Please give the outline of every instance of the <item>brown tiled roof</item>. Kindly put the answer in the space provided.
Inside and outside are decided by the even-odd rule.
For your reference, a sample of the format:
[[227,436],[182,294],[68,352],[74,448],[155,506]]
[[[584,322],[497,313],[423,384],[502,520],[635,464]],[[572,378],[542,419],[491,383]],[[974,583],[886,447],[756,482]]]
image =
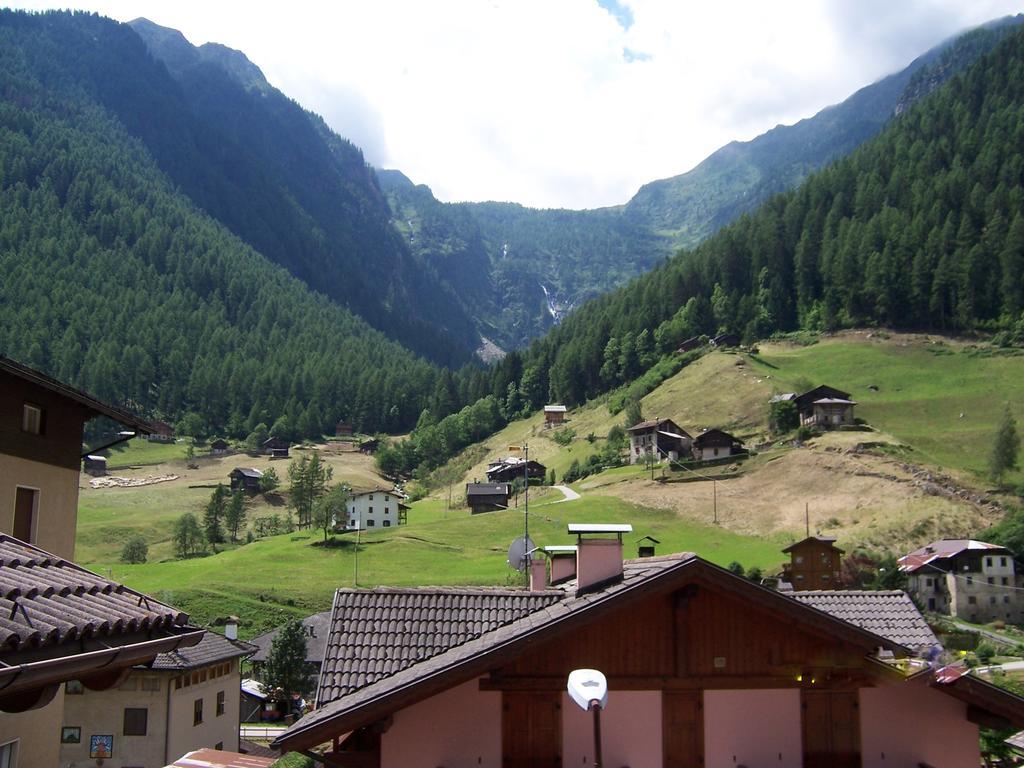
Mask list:
[[793,592],[790,596],[803,603],[911,649],[920,654],[940,644],[938,640],[917,608],[904,591],[821,590]]
[[[816,542],[834,545],[837,540],[836,537],[834,537],[816,535],[807,537],[805,539],[795,542],[782,550],[783,553],[789,553],[796,548],[808,543]],[[844,552],[845,551],[837,547],[833,547],[840,552]]]
[[538,611],[563,597],[560,592],[527,592],[522,590],[437,588],[402,589],[381,588],[372,590],[337,590],[317,696],[318,707]]
[[[332,733],[348,731],[414,701],[418,701],[484,673],[490,668],[516,656],[531,643],[550,640],[572,629],[576,621],[614,609],[621,602],[645,597],[698,579],[721,590],[759,600],[766,608],[864,648],[867,654],[879,646],[907,655],[910,650],[896,642],[732,574],[690,553],[679,554],[625,561],[623,578],[601,589],[582,593],[574,592],[576,582],[567,582],[562,593],[555,591],[541,593],[549,601],[517,619],[464,640],[422,660],[403,659],[386,672],[390,658],[378,658],[366,680],[339,699],[318,701],[318,707],[276,739],[273,746],[285,749],[299,749],[322,742]],[[345,622],[334,623],[321,678],[333,675],[331,664],[348,662],[341,654],[364,647],[372,657],[376,645],[391,648],[390,633],[400,630],[401,623],[384,615],[373,617],[370,609],[360,632],[334,643],[334,632],[345,634]],[[344,601],[375,593],[344,590],[335,597]],[[432,590],[441,598],[456,591]],[[421,642],[430,645],[429,634]],[[417,635],[413,650],[421,639]]]
[[80,640],[105,638],[185,625],[188,615],[72,563],[5,534],[0,534],[0,661],[6,661],[10,653],[67,645],[77,645]]
[[[941,539],[933,542],[909,553],[898,560],[899,569],[906,572],[913,572],[934,561],[953,557],[965,551],[986,551],[990,554],[997,553],[1008,553],[1008,549],[995,544],[969,539]],[[942,568],[935,568],[935,572],[942,572]]]
[[[323,660],[331,625],[331,617],[332,611],[328,610],[304,618],[301,623],[306,632],[306,662],[320,665]],[[260,663],[266,661],[273,641],[280,632],[279,628],[253,638],[251,642],[257,649],[249,661]]]
[[161,670],[183,670],[201,667],[248,655],[257,650],[255,645],[237,640],[233,641],[216,632],[206,631],[197,645],[159,654],[152,665],[152,669]]

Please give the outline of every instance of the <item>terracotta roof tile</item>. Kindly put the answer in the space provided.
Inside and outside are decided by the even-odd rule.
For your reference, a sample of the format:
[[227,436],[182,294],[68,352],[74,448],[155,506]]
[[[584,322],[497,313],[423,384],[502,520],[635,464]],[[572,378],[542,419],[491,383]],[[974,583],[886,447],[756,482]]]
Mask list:
[[921,614],[905,592],[897,590],[892,591],[823,590],[794,592],[790,595],[798,601],[902,645],[921,654],[940,643]]

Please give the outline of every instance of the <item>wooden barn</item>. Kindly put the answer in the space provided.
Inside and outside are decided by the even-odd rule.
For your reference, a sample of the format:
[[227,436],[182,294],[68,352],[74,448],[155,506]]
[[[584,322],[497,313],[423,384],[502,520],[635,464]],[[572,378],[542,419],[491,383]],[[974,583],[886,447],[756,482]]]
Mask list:
[[472,514],[502,510],[507,508],[512,486],[508,483],[466,483],[466,498]]
[[694,438],[692,450],[694,458],[699,461],[705,461],[743,453],[744,449],[739,439],[724,431],[716,428],[712,428],[704,431]]
[[289,457],[289,453],[291,442],[278,437],[269,437],[262,445],[264,452],[272,458],[276,459]]
[[232,491],[243,491],[249,494],[255,494],[260,492],[261,488],[260,484],[263,474],[259,469],[251,468],[234,468],[229,476],[230,480],[230,487]]
[[798,412],[801,425],[814,426],[830,429],[855,423],[854,414],[855,401],[851,399],[850,393],[825,385],[821,385],[795,397],[794,401]]
[[566,405],[554,404],[544,406],[544,412],[545,428],[555,427],[562,424],[566,421],[567,409]]

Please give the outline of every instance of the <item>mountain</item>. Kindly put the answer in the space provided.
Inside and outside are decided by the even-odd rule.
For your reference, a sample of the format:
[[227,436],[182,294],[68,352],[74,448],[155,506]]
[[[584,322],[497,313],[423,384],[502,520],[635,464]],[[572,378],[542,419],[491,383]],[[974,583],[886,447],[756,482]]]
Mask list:
[[330,131],[320,118],[308,112],[268,84],[259,69],[242,54],[219,45],[191,46],[180,33],[139,18],[126,28],[117,49],[87,50],[79,61],[62,54],[54,64],[85,87],[149,150],[157,164],[197,205],[269,259],[405,345],[443,364],[458,364],[468,360],[479,341],[472,319],[459,311],[459,305],[409,249],[390,224],[390,209],[359,149]]
[[806,329],[821,331],[869,325],[950,333],[999,333],[1001,340],[1024,341],[1024,166],[1020,152],[1024,136],[1024,32],[1017,30],[969,67],[908,108],[880,133],[843,159],[809,177],[797,189],[771,197],[757,212],[740,218],[693,249],[683,252],[622,288],[584,305],[511,363],[493,371],[494,393],[510,390],[536,408],[544,397],[574,405],[628,383],[690,336],[730,330],[752,342],[775,333]]
[[807,175],[850,153],[864,141],[878,134],[894,116],[945,82],[1024,23],[1024,15],[1002,19],[934,47],[900,71],[858,91],[848,99],[794,125],[775,128],[749,142],[733,142],[719,149],[694,169],[682,175],[645,184],[625,206],[583,211],[532,209],[509,203],[439,203],[425,186],[416,186],[398,171],[377,172],[391,207],[394,222],[412,248],[460,297],[467,313],[477,318],[481,332],[506,350],[524,347],[559,322],[569,311],[649,270],[680,247],[692,247],[745,212],[752,211],[771,196],[799,184]]
[[[91,14],[31,13],[0,10],[0,297],[0,352],[142,413],[182,421],[190,434],[216,433],[243,436],[262,423],[287,437],[318,436],[344,418],[364,431],[409,429],[430,403],[442,373],[322,293],[317,292],[266,257],[186,193],[187,188],[223,192],[225,211],[256,215],[260,206],[291,205],[278,176],[197,116],[163,65],[154,61],[132,28]],[[343,159],[349,161],[352,206],[372,205],[383,232],[395,240],[382,199],[358,153],[337,140],[335,163],[325,165],[320,181],[329,194],[337,192]],[[230,110],[247,104],[239,88],[211,76]],[[264,108],[298,119],[293,108],[271,94]],[[388,280],[365,277],[365,283],[385,294]],[[171,172],[168,158],[194,163]],[[308,151],[299,132],[293,151]],[[302,230],[275,230],[301,240]],[[290,223],[301,221],[292,206]],[[346,228],[359,221],[357,210]],[[255,200],[245,208],[243,194]]]

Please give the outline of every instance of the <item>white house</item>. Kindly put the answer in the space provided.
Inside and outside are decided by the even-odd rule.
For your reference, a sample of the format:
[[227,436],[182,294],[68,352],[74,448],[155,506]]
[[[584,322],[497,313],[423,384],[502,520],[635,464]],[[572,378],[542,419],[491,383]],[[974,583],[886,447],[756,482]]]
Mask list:
[[395,491],[377,488],[372,490],[354,492],[349,500],[345,530],[363,530],[393,527],[405,523],[408,506],[403,503],[404,497]]

